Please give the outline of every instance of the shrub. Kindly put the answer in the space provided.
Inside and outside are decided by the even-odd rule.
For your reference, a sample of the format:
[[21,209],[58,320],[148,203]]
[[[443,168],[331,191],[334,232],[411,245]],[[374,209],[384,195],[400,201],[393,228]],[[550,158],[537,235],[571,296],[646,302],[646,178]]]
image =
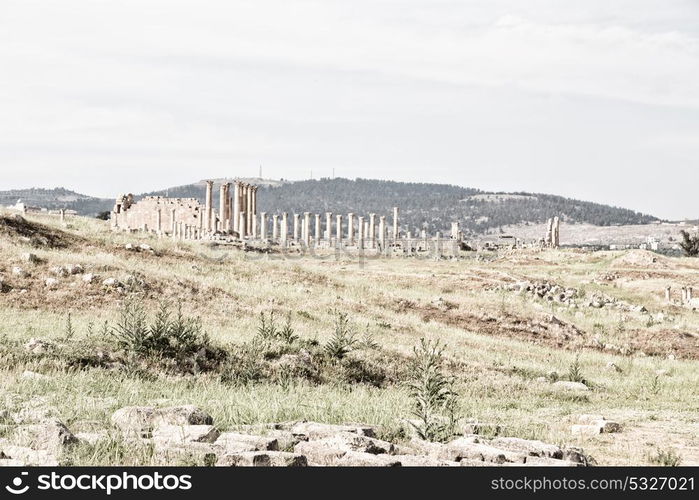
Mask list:
[[412,414],[417,418],[417,423],[411,422],[420,438],[430,441],[446,441],[455,435],[457,406],[457,395],[453,388],[453,379],[443,373],[443,349],[438,342],[430,342],[423,338],[418,346],[414,347],[413,380],[409,385],[410,395],[413,402],[413,409]]
[[278,334],[279,338],[288,344],[292,343],[299,338],[296,334],[292,326],[291,312],[290,311],[287,315],[285,323],[282,327]]
[[568,374],[568,380],[574,382],[578,382],[587,385],[587,381],[583,375],[579,357],[579,353],[575,358],[573,362],[569,365]]
[[355,334],[349,322],[347,313],[337,312],[337,316],[335,322],[333,335],[327,343],[324,348],[325,353],[331,358],[341,360],[350,352],[357,342]]
[[682,230],[680,233],[682,237],[682,240],[679,244],[680,246],[687,256],[694,257],[699,256],[699,234],[694,235],[690,235],[687,231]]
[[263,312],[260,313],[260,323],[257,332],[257,336],[262,339],[272,339],[277,337],[278,333],[275,321],[274,315],[274,311],[272,311],[267,315]]
[[111,335],[116,341],[118,346],[129,355],[168,359],[180,362],[192,357],[195,371],[202,367],[198,365],[203,363],[205,367],[216,364],[226,355],[223,351],[212,346],[209,338],[202,330],[201,321],[197,318],[189,318],[184,315],[179,305],[176,314],[172,314],[168,303],[162,303],[152,322],[149,324],[147,315],[139,299],[131,298],[125,302],[120,312],[116,326],[110,330]]
[[663,466],[668,467],[675,467],[681,464],[682,460],[679,454],[675,451],[671,449],[665,450],[657,449],[655,454],[649,455],[648,459],[651,464]]

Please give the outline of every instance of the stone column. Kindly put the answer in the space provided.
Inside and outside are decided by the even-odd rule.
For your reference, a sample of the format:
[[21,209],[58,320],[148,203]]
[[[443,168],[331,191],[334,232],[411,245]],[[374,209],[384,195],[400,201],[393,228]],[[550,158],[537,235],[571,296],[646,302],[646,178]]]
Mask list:
[[156,212],[156,230],[158,234],[161,234],[162,230],[162,215],[161,210],[159,207]]
[[183,240],[184,238],[184,225],[182,221],[178,222],[178,236],[180,240]]
[[252,229],[252,222],[253,218],[252,207],[253,206],[252,199],[252,194],[253,190],[251,185],[247,185],[247,201],[246,205],[247,225],[246,233],[249,234]]
[[257,215],[257,192],[258,186],[253,186],[252,189],[252,213],[256,215]]
[[257,239],[258,237],[258,223],[257,218],[255,214],[253,214],[252,219],[252,223],[251,234],[253,239]]
[[314,227],[315,231],[314,246],[318,246],[321,239],[321,218],[320,214],[315,214],[315,225]]
[[560,246],[560,220],[558,216],[556,216],[553,220],[553,247],[555,248],[559,248]]
[[693,288],[691,287],[687,287],[686,292],[687,302],[691,302],[693,299]]
[[226,222],[227,220],[226,229],[228,232],[232,231],[234,226],[233,217],[233,205],[232,200],[231,189],[232,183],[228,182],[230,183],[226,183]]
[[300,215],[295,213],[294,215],[293,213],[293,240],[294,242],[298,242],[299,238],[299,229]]
[[329,244],[331,242],[332,236],[332,213],[330,212],[326,212],[326,238]]
[[460,225],[458,221],[456,222],[452,222],[451,225],[451,238],[458,241],[460,229]]
[[275,214],[271,217],[273,217],[272,222],[272,240],[276,242],[277,240],[278,242],[279,234],[279,222],[278,220],[279,218],[277,214]]
[[304,239],[304,243],[307,247],[310,246],[310,213],[308,212],[304,212],[304,233],[303,237]]
[[441,232],[437,231],[435,234],[435,243],[436,257],[440,259],[443,255],[442,241]]
[[220,225],[220,229],[223,230],[225,229],[226,213],[227,202],[226,201],[227,197],[226,188],[226,184],[222,183],[220,187],[219,213]]
[[171,209],[171,229],[173,237],[175,236],[176,232],[176,209],[172,208],[174,209]]
[[342,221],[343,217],[340,213],[336,217],[336,246],[341,248],[343,239],[342,230]]
[[281,232],[280,236],[282,244],[286,246],[288,235],[288,214],[289,213],[285,212],[282,214],[281,227]]
[[212,229],[211,222],[212,221],[213,203],[213,181],[208,180],[206,183],[205,211],[205,230],[209,233]]
[[369,221],[364,220],[364,234],[363,239],[369,244],[370,244],[369,237],[369,226],[370,228]]
[[375,239],[376,231],[375,222],[376,214],[372,213],[368,216],[370,217],[369,226],[369,244],[370,248],[375,248],[376,244],[375,243]]
[[545,243],[547,247],[551,247],[553,243],[553,219],[549,218],[547,221],[547,230],[546,234]]
[[671,300],[671,288],[669,285],[665,290],[665,298],[667,302],[670,302]]
[[65,222],[65,209],[63,208],[61,208],[59,212],[60,218],[60,222],[63,223]]
[[348,213],[348,230],[347,235],[348,243],[349,247],[354,245],[354,214],[352,213]]
[[239,215],[239,225],[241,229],[241,231],[239,235],[241,239],[247,236],[246,217],[246,213],[242,210]]
[[267,213],[263,211],[260,215],[260,239],[265,240],[267,239]]
[[235,181],[233,188],[233,231],[239,233],[240,231],[239,225],[240,215],[240,193],[241,187],[239,181]]
[[394,240],[398,240],[399,236],[399,208],[394,206],[393,211],[393,238]]
[[364,217],[359,215],[358,220],[358,237],[357,235],[358,243],[358,248],[363,249],[364,247],[364,235],[365,237],[364,228]]
[[385,249],[386,224],[386,217],[384,216],[380,216],[379,219],[379,246],[382,251]]

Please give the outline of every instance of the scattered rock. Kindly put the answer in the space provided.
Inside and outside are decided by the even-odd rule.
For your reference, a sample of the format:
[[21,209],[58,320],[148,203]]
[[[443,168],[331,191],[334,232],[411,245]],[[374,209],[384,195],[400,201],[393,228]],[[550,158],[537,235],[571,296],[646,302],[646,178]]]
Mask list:
[[362,436],[371,437],[375,437],[375,430],[372,426],[356,425],[336,425],[313,422],[299,422],[290,429],[293,434],[305,436],[311,439],[321,439],[327,437],[333,436],[339,433],[344,432],[354,433]]
[[79,441],[61,421],[55,420],[47,420],[41,423],[29,425],[25,425],[18,427],[15,431],[17,438],[28,444],[34,449],[44,450],[52,452],[59,452],[64,448]]
[[14,266],[11,271],[13,275],[21,277],[25,277],[29,276],[29,273],[22,268],[17,266]]
[[83,282],[87,283],[91,283],[98,279],[98,275],[97,275],[90,273],[86,273],[88,274],[84,274],[82,278]]
[[301,454],[275,451],[248,451],[250,452],[230,453],[226,453],[219,458],[216,464],[218,466],[242,466],[265,467],[303,467],[308,465],[307,458]]
[[213,419],[210,415],[193,405],[184,405],[158,409],[153,407],[141,406],[124,407],[115,411],[111,418],[112,423],[124,433],[141,437],[149,437],[155,427],[160,427],[169,425],[178,426],[213,425]]
[[118,409],[111,415],[111,422],[122,431],[125,435],[141,437],[149,437],[153,428],[153,420],[155,412],[155,408],[142,406],[132,406]]
[[103,279],[102,284],[107,287],[117,287],[121,285],[119,281],[115,278],[108,278],[104,280]]
[[262,436],[258,436],[233,432],[223,432],[216,441],[216,444],[221,446],[228,451],[232,452],[253,451],[279,451],[279,443],[277,439],[273,437]]
[[21,257],[23,261],[31,263],[35,263],[39,262],[39,259],[35,254],[31,253],[23,253]]
[[173,425],[213,425],[213,418],[208,413],[193,405],[181,405],[157,409],[154,413],[154,425],[161,425],[166,424]]
[[53,289],[57,288],[59,284],[59,280],[55,278],[46,278],[44,282],[46,288]]
[[81,274],[84,273],[84,267],[79,264],[70,264],[65,267],[65,268],[67,272],[71,275]]
[[96,432],[76,432],[75,437],[81,442],[85,442],[94,445],[101,441],[109,440],[109,434],[105,431],[98,431]]
[[51,268],[50,267],[50,272],[54,275],[60,277],[65,277],[69,275],[70,274],[65,266],[55,266]]
[[209,443],[215,442],[221,433],[211,425],[160,425],[155,428],[152,433],[152,437],[154,441],[163,443],[182,444],[194,442]]
[[53,350],[55,346],[50,342],[35,338],[31,338],[24,346],[25,350],[33,354],[45,354]]
[[563,450],[557,446],[534,440],[527,440],[514,437],[499,437],[491,440],[490,445],[507,450],[526,454],[530,457],[546,457],[556,459],[562,459],[563,455]]
[[45,450],[36,450],[26,447],[5,444],[0,442],[0,449],[3,455],[12,460],[25,466],[36,466],[55,467],[60,464],[54,455]]

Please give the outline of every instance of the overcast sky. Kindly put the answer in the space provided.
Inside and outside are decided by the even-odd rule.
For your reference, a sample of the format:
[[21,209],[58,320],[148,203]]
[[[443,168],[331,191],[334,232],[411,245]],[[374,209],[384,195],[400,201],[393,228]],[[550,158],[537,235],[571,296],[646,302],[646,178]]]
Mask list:
[[546,192],[622,206],[668,218],[699,218],[699,0],[329,0],[307,1],[279,0],[112,0],[0,0],[0,188],[64,186],[88,194],[112,197],[123,191],[140,192],[213,177],[254,176],[262,164],[263,177],[297,179],[339,176],[450,183],[490,190]]

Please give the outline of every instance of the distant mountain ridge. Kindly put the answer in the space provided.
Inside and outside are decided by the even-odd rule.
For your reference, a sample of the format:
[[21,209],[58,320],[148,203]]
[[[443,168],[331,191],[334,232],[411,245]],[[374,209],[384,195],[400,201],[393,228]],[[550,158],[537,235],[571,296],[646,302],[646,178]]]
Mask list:
[[[258,193],[258,212],[266,211],[269,215],[282,212],[295,213],[307,212],[366,215],[373,213],[390,217],[394,206],[399,206],[401,213],[401,226],[406,230],[448,231],[452,221],[459,221],[463,230],[472,234],[480,234],[514,224],[540,223],[553,216],[560,216],[567,223],[586,223],[602,226],[652,223],[661,220],[653,216],[622,208],[547,194],[519,192],[509,193],[493,193],[454,185],[342,178],[295,181],[277,181],[251,178],[242,180],[260,185]],[[51,208],[72,208],[82,215],[93,215],[111,209],[114,200],[91,197],[61,188],[0,191],[0,205],[13,205],[20,197],[25,203]],[[204,202],[204,181],[136,195],[137,199],[144,196],[192,197]],[[218,194],[216,184],[214,196],[217,206]],[[223,179],[219,179],[214,182],[220,185]]]

